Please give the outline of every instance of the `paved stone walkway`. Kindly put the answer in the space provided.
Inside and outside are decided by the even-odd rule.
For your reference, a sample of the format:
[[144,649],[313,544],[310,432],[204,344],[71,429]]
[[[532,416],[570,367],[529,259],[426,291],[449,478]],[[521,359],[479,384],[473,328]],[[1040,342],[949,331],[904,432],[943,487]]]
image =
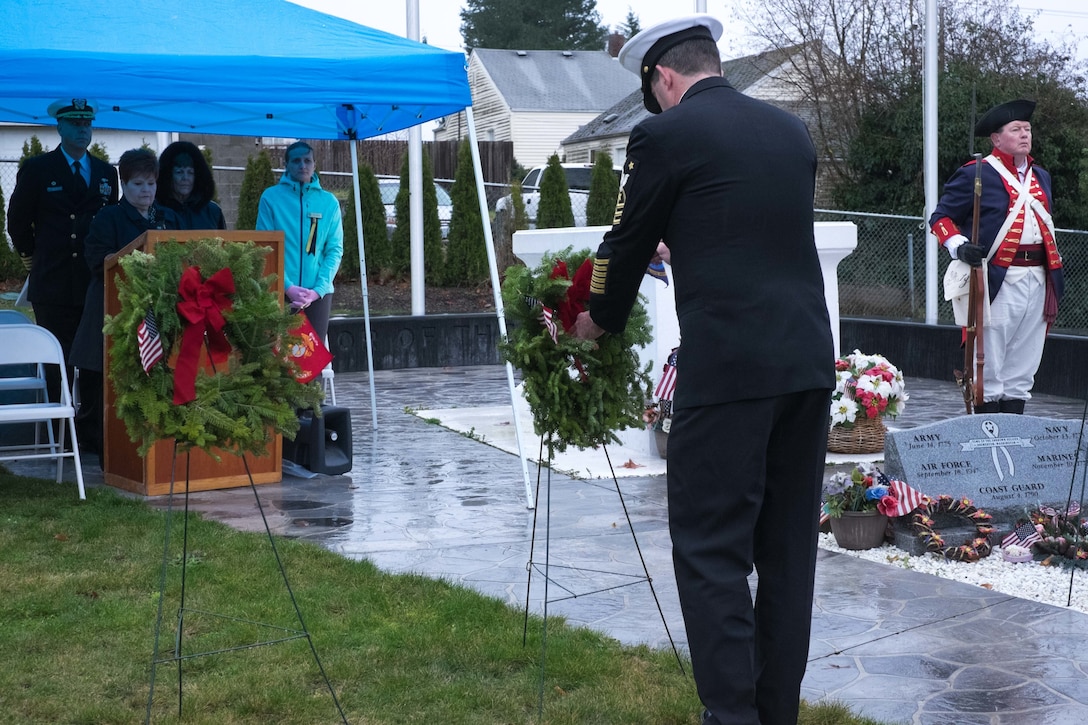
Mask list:
[[[550,573],[548,613],[604,632],[624,642],[669,647],[668,636],[647,582],[613,480],[581,480],[545,471],[540,475],[536,511],[528,509],[519,458],[411,414],[415,410],[504,405],[510,403],[503,366],[377,372],[378,428],[372,430],[369,393],[364,372],[336,376],[337,404],[351,408],[354,428],[354,465],[350,475],[307,479],[287,476],[282,483],[257,487],[273,531],[312,541],[351,558],[366,558],[387,571],[419,573],[458,582],[522,609],[526,605],[530,544],[536,516],[535,562],[542,567],[547,550]],[[842,701],[858,712],[884,722],[918,725],[1081,725],[1088,721],[1088,615],[824,550],[818,560],[813,633],[803,695],[808,700]],[[672,572],[663,476],[634,476],[618,480],[669,631],[680,649],[686,640]],[[895,427],[911,427],[961,413],[963,403],[952,383],[908,379],[910,402]],[[263,530],[251,490],[247,488],[191,494],[190,506],[216,519],[245,530]],[[1042,396],[1029,404],[1029,414],[1080,419],[1084,402]],[[533,613],[543,611],[544,577],[536,570],[527,599]],[[88,457],[88,485],[102,485],[94,457]],[[545,521],[551,522],[545,550]],[[164,496],[148,502],[165,506]]]

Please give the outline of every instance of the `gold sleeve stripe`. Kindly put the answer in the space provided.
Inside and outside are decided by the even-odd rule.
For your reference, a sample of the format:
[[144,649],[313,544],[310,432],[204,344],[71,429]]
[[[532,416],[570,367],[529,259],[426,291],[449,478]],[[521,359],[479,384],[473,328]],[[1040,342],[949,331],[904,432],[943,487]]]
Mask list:
[[609,259],[595,258],[590,285],[590,292],[593,294],[605,294],[606,290],[606,282]]
[[614,226],[619,224],[621,220],[625,204],[625,191],[621,188],[619,191],[612,224]]

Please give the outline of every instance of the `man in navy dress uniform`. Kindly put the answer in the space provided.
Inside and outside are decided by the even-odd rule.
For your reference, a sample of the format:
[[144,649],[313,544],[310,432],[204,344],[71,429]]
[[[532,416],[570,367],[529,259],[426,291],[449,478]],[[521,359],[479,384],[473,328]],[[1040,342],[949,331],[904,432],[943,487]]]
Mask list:
[[[645,271],[662,240],[671,255],[681,336],[668,456],[669,513],[676,578],[705,724],[794,725],[809,645],[818,520],[835,358],[812,222],[816,153],[805,125],[793,115],[739,93],[723,78],[717,44],[723,25],[711,16],[695,15],[664,22],[635,35],[622,49],[619,62],[640,76],[645,107],[655,115],[636,125],[630,136],[615,224],[606,234],[595,259],[589,310],[578,318],[575,334],[588,339],[623,330]],[[759,591],[753,606],[747,578],[755,567]]]
[[952,257],[973,266],[986,266],[989,308],[983,327],[983,380],[984,404],[975,406],[975,413],[1023,413],[1041,360],[1047,329],[1054,322],[1064,287],[1062,260],[1056,246],[1050,174],[1033,163],[1031,117],[1036,104],[1029,100],[1017,100],[995,106],[976,124],[975,135],[989,137],[994,150],[982,160],[979,239],[969,239],[973,216],[975,161],[958,169],[949,180],[930,220],[931,229]]
[[[97,102],[76,98],[53,102],[47,112],[56,119],[61,143],[54,151],[27,159],[20,168],[8,211],[8,231],[13,245],[29,274],[28,298],[32,305],[36,323],[50,331],[60,342],[66,362],[81,318],[91,273],[84,258],[83,244],[93,217],[103,206],[118,202],[119,188],[116,170],[108,164],[88,154]],[[46,375],[50,400],[59,400],[59,372],[51,371]]]

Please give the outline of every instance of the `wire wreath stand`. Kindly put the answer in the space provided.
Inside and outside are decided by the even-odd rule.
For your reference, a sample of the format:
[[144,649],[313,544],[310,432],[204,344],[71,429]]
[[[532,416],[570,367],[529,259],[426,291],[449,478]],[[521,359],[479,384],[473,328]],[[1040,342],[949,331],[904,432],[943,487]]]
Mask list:
[[[183,714],[183,664],[187,660],[274,645],[301,639],[305,639],[342,722],[348,721],[318,654],[291,586],[262,505],[246,454],[241,454],[249,485],[262,520],[269,545],[298,622],[296,629],[186,607],[187,583],[187,566],[189,555],[189,532],[190,454],[185,450],[184,512],[181,559],[180,599],[177,614],[173,654],[168,656],[160,656],[160,641],[163,619],[170,545],[179,444],[174,440],[169,496],[165,520],[164,542],[150,679],[145,722],[150,724],[153,707],[157,665],[177,664],[177,688],[178,718]],[[280,634],[262,640],[205,651],[184,653],[182,640],[188,614],[203,616],[227,622],[251,625],[259,629]],[[206,336],[203,344],[209,360],[212,361]]]
[[[551,506],[553,447],[550,434],[541,435],[535,498],[537,505],[534,509],[529,558],[526,567],[528,574],[523,629],[523,646],[527,646],[530,599],[534,571],[543,577],[543,619],[541,639],[541,657],[538,693],[538,719],[543,717],[547,656],[547,646],[548,604],[602,593],[642,583],[647,583],[681,673],[686,674],[684,666],[670,631],[647,566],[606,445],[602,444],[601,448],[608,464],[615,491],[617,495],[641,565],[642,573],[629,574],[621,572],[554,564],[550,562],[551,546]],[[572,572],[583,572],[621,577],[625,581],[611,586],[604,586],[578,593],[572,586],[566,586],[552,576],[552,568]],[[545,507],[544,530],[544,552],[543,565],[534,559],[537,531],[538,516],[542,499]],[[543,500],[540,496],[542,470],[547,468],[545,495]],[[563,592],[560,596],[549,598],[549,588],[553,583]],[[547,443],[547,458],[545,464],[544,449]]]

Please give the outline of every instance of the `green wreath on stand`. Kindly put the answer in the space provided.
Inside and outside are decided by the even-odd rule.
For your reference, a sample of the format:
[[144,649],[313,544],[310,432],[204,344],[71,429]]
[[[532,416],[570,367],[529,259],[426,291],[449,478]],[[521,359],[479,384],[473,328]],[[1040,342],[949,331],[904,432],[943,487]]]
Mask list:
[[556,254],[546,254],[535,271],[521,266],[509,268],[501,289],[506,315],[512,324],[507,339],[500,344],[500,353],[521,372],[526,399],[532,412],[536,434],[544,436],[551,450],[563,451],[569,444],[579,448],[594,448],[618,440],[615,431],[644,426],[642,417],[651,388],[650,367],[640,368],[636,349],[651,342],[652,336],[647,314],[641,301],[636,302],[623,334],[605,334],[595,341],[580,340],[567,333],[578,313],[588,308],[592,258],[588,249],[576,253],[570,247]]
[[[157,246],[153,255],[135,251],[119,260],[125,275],[118,277],[119,313],[105,319],[105,334],[112,338],[110,380],[116,394],[115,411],[143,456],[157,440],[174,438],[183,448],[220,449],[236,454],[264,454],[276,433],[292,438],[299,428],[296,409],[318,406],[321,396],[320,385],[299,383],[295,377],[298,368],[284,356],[289,330],[298,322],[284,310],[274,288],[276,276],[262,276],[268,248],[249,243],[228,243],[219,238],[184,242],[170,241]],[[229,352],[213,373],[201,372],[195,375],[193,400],[175,405],[176,360],[180,357],[184,334],[190,323],[179,315],[178,305],[183,274],[194,268],[189,281],[205,282],[226,270],[220,277],[233,277],[233,292],[223,293],[224,345],[229,343]],[[138,330],[144,319],[153,319],[160,335],[164,357],[145,372],[141,357]]]

